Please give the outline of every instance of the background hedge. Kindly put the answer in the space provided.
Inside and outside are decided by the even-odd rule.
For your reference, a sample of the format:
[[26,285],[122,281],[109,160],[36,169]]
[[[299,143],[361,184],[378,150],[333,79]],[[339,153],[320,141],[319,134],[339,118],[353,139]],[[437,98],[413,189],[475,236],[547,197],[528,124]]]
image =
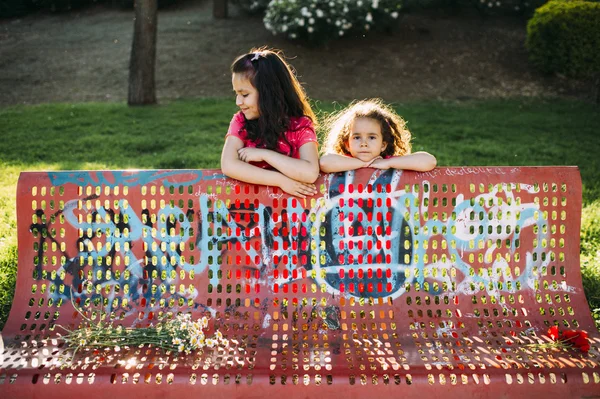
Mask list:
[[540,70],[547,73],[560,73],[570,77],[593,79],[597,79],[600,72],[600,2],[576,0],[554,0],[537,9],[527,26],[527,40],[526,44],[531,62]]

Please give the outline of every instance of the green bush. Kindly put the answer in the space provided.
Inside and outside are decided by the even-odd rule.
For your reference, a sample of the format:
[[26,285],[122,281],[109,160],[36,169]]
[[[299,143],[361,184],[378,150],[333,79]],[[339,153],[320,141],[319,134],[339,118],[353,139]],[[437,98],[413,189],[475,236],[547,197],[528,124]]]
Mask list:
[[589,1],[551,1],[535,11],[527,26],[527,40],[526,44],[532,64],[545,73],[558,73],[577,78],[594,78],[600,74],[600,3]]
[[281,34],[289,39],[298,40],[314,43],[322,43],[334,38],[355,34],[364,34],[372,30],[388,30],[396,25],[402,5],[402,0],[333,0],[316,2],[312,0],[274,0],[269,3],[264,19],[265,27],[275,34]]
[[32,6],[31,1],[23,0],[0,0],[0,18],[7,18],[18,17],[27,14],[30,10]]
[[[0,18],[9,18],[18,17],[38,11],[43,10],[47,10],[53,12],[65,12],[95,4],[99,4],[103,3],[109,5],[114,5],[126,9],[132,9],[134,4],[134,0],[0,0]],[[158,0],[158,8],[164,8],[174,4],[179,0]]]
[[67,11],[79,8],[93,4],[102,3],[107,0],[0,0],[0,17],[3,18],[19,17],[39,10],[62,11]]
[[41,9],[48,9],[52,11],[67,11],[102,2],[102,0],[32,0],[34,7]]

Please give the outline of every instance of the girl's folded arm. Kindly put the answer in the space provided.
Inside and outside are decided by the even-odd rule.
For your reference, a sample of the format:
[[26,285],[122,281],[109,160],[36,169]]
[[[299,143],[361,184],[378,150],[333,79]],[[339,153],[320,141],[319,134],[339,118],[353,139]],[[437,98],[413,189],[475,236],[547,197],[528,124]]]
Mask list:
[[437,161],[434,156],[426,152],[416,152],[403,156],[396,156],[383,160],[390,168],[408,170],[412,170],[421,172],[425,172],[433,169],[436,167]]
[[221,158],[221,171],[227,176],[242,181],[254,184],[268,185],[280,187],[281,183],[282,174],[276,171],[264,169],[258,167],[240,160],[238,156],[238,150],[243,147],[243,142],[239,138],[232,136],[228,136],[223,147]]
[[322,171],[326,173],[330,173],[353,170],[359,169],[367,166],[366,163],[356,158],[332,153],[330,153],[322,156],[319,161],[320,167]]
[[292,179],[305,183],[314,183],[319,175],[319,162],[318,157],[317,144],[312,141],[301,146],[299,150],[300,159],[296,159],[271,150],[266,150],[264,161],[283,174]]

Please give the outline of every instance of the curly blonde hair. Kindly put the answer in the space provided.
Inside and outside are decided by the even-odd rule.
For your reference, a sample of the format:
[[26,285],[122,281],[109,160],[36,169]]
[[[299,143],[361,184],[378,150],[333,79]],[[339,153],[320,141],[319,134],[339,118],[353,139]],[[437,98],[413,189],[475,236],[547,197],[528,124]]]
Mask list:
[[325,121],[324,126],[327,130],[323,153],[333,153],[350,156],[348,149],[348,142],[351,132],[352,123],[358,118],[369,118],[378,122],[381,128],[382,137],[386,147],[380,155],[384,157],[395,156],[403,156],[411,153],[411,133],[406,127],[406,122],[388,105],[384,104],[381,99],[376,98],[353,102],[346,108],[329,116]]

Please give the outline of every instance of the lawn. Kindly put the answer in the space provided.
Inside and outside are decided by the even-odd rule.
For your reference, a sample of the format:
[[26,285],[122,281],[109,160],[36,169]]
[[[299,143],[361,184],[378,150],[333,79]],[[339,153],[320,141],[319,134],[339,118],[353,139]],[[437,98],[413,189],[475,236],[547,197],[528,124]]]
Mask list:
[[[55,104],[0,108],[0,231],[0,328],[8,316],[14,290],[17,255],[15,205],[16,187],[19,171],[32,170],[159,168],[217,168],[224,136],[235,107],[231,99],[201,99],[169,102],[158,106],[133,108],[113,103]],[[597,106],[577,101],[521,98],[509,100],[485,100],[462,102],[428,101],[394,104],[397,111],[406,119],[413,134],[413,151],[426,150],[436,155],[440,166],[509,165],[519,166],[542,165],[579,165],[583,181],[583,203],[581,260],[585,291],[592,309],[600,308],[600,160],[600,141],[597,137],[600,113]],[[342,105],[316,101],[315,106],[321,116]]]

